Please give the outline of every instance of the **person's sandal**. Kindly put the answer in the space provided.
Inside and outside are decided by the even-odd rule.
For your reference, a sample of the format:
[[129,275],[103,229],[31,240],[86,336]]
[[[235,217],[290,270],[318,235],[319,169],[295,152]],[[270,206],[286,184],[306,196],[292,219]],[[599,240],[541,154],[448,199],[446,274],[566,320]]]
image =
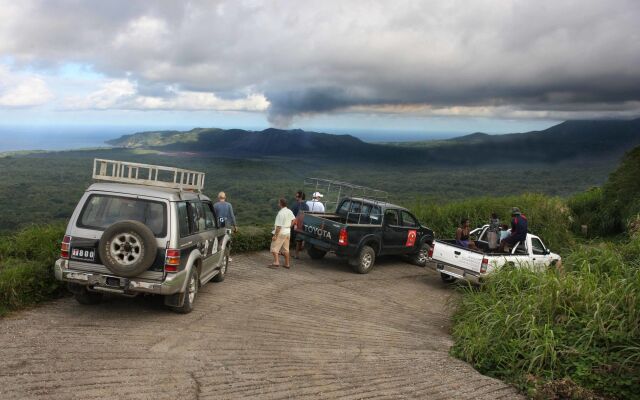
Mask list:
[[278,264],[271,264],[267,266],[268,268],[275,269],[279,268],[281,266]]
[[290,269],[290,265],[282,265],[283,268]]

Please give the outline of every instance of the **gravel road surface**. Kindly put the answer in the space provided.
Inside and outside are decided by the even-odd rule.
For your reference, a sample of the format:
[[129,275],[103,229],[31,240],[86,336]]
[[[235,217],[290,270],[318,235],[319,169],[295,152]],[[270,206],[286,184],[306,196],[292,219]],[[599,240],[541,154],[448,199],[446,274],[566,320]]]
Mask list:
[[241,398],[278,399],[369,399],[378,398],[479,399],[518,398],[517,391],[500,381],[481,375],[466,364],[447,355],[452,342],[449,332],[451,311],[447,304],[454,291],[442,283],[435,271],[416,267],[393,258],[379,260],[374,270],[368,275],[356,275],[340,259],[330,256],[320,261],[311,261],[305,254],[290,270],[265,268],[270,260],[268,252],[235,256],[225,282],[204,285],[191,315],[178,315],[164,309],[159,301],[148,296],[132,299],[110,298],[98,306],[82,306],[69,297],[0,320],[0,399],[237,399]]

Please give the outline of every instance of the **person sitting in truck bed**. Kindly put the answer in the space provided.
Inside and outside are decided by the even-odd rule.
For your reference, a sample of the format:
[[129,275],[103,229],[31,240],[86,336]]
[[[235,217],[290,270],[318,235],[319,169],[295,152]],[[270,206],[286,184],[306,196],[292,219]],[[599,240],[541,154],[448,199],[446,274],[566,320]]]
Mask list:
[[513,207],[511,213],[512,217],[511,228],[511,235],[500,241],[500,245],[498,251],[503,252],[506,246],[513,247],[517,243],[525,240],[528,232],[528,221],[525,215],[521,213],[518,207]]
[[470,225],[468,217],[461,220],[460,227],[457,228],[456,233],[456,244],[463,247],[475,250],[477,250],[477,248],[474,241],[470,240]]
[[312,196],[312,200],[306,202],[310,213],[323,213],[325,212],[325,208],[323,204],[320,199],[324,196],[319,192],[314,192]]

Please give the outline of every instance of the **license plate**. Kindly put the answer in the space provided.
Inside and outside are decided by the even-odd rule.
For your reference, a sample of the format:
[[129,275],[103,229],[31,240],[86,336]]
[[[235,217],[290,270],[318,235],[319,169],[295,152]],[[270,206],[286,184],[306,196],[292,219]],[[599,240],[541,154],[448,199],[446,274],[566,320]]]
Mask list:
[[87,274],[71,272],[69,273],[67,273],[66,277],[70,279],[80,280],[84,281],[88,281],[88,276]]
[[91,248],[73,248],[71,252],[71,258],[74,259],[86,261],[94,261],[95,259],[95,249]]

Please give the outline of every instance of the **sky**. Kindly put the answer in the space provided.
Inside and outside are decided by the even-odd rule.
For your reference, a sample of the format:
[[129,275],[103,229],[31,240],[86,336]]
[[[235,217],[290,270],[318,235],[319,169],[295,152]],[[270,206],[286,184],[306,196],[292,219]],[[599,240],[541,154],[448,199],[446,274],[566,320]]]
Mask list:
[[291,0],[127,1],[0,0],[0,126],[37,126],[185,128],[202,127],[260,129],[271,127],[332,131],[503,133],[542,129],[568,119],[634,118],[640,115],[640,1],[634,0],[465,0],[417,1],[329,0],[309,2]]

